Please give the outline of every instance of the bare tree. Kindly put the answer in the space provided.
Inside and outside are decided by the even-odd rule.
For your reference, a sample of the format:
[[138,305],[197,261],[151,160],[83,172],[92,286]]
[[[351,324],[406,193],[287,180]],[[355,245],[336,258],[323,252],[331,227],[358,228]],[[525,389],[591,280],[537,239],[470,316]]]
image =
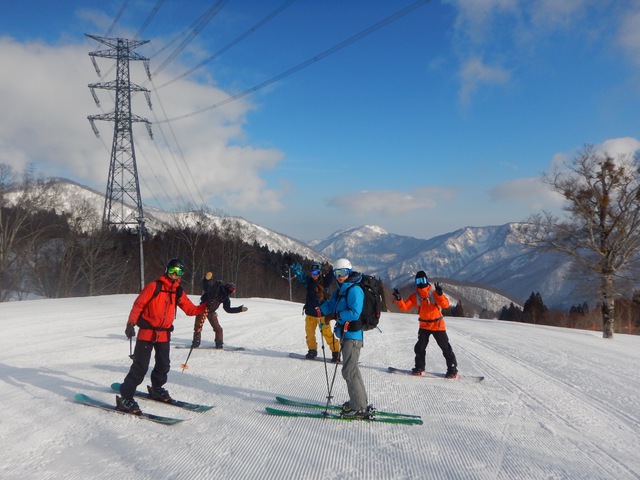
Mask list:
[[535,248],[556,251],[571,257],[589,272],[600,279],[602,329],[604,338],[612,338],[614,333],[614,279],[623,278],[634,271],[633,262],[640,253],[640,157],[636,155],[620,155],[615,158],[609,154],[597,151],[593,146],[586,146],[571,162],[555,168],[553,172],[544,176],[544,181],[565,198],[567,217],[561,220],[548,212],[532,216],[528,224],[521,226],[525,243]]
[[205,206],[197,210],[193,210],[185,215],[175,215],[174,222],[175,227],[176,239],[181,246],[180,251],[182,256],[182,260],[185,261],[192,273],[189,277],[190,283],[188,287],[189,292],[196,291],[196,284],[199,285],[199,275],[204,275],[207,268],[206,263],[202,260],[206,258],[204,254],[206,249],[207,241],[211,231],[210,222],[208,215],[209,211]]
[[54,182],[35,179],[29,174],[25,174],[21,180],[17,181],[17,176],[10,167],[1,163],[0,170],[0,301],[6,301],[14,295],[20,297],[28,282],[24,265],[27,260],[22,254],[25,247],[33,238],[43,235],[48,228],[38,228],[37,223],[43,219],[42,211],[46,211],[51,208],[49,192],[53,187]]

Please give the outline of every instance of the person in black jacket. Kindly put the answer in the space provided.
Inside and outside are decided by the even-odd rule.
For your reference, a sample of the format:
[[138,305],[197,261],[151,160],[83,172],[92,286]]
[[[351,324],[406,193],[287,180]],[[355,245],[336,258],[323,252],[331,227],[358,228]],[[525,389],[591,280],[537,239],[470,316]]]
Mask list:
[[[201,297],[201,304],[208,303],[208,313],[207,318],[213,329],[215,334],[215,348],[219,349],[223,349],[223,330],[219,322],[216,311],[221,304],[226,312],[231,314],[236,313],[245,312],[249,309],[243,305],[236,307],[231,307],[229,296],[235,292],[236,288],[235,283],[224,283],[219,280],[213,281],[213,272],[207,272],[202,281],[202,285],[203,293]],[[197,349],[200,345],[202,328],[204,323],[205,315],[198,315],[195,320],[192,347]]]
[[322,266],[318,263],[313,264],[308,275],[303,272],[301,266],[298,262],[290,267],[296,278],[306,287],[306,299],[304,307],[306,340],[308,351],[305,358],[314,359],[318,353],[317,349],[316,330],[319,328],[324,338],[332,353],[332,357],[331,361],[334,363],[340,363],[340,342],[334,335],[327,316],[317,317],[316,308],[327,298],[330,296],[328,291],[333,279],[332,269],[329,274],[324,275],[322,271]]

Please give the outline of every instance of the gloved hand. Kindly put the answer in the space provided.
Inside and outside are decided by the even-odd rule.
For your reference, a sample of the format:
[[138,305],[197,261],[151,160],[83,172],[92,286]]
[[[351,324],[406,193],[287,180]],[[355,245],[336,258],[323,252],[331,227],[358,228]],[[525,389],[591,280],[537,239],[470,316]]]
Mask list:
[[291,265],[289,267],[294,274],[294,275],[299,276],[303,275],[302,274],[302,267],[299,262]]
[[322,312],[320,308],[321,307],[316,307],[316,316],[319,318],[323,316]]
[[125,330],[125,334],[128,339],[135,337],[135,331],[134,324],[132,323],[127,323]]
[[339,339],[342,339],[343,329],[343,325],[339,325],[336,323],[333,330],[334,331],[334,335]]
[[399,290],[396,288],[394,288],[393,291],[393,296],[396,301],[397,301],[401,300],[401,296]]
[[241,307],[242,312],[246,312],[248,309],[249,308],[243,305]]
[[436,282],[435,285],[435,290],[437,295],[443,295],[443,290],[439,282]]

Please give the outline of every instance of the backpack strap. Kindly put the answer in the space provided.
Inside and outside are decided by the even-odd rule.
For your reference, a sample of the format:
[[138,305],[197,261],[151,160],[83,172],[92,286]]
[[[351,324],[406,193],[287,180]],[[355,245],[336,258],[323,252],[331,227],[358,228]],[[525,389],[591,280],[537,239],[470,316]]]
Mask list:
[[[160,331],[168,331],[170,332],[174,330],[173,324],[171,327],[167,328],[154,327],[146,320],[142,318],[141,314],[136,325],[142,328]],[[146,307],[153,299],[157,297],[162,290],[162,283],[160,280],[156,280],[156,286],[153,294],[145,306]],[[177,310],[179,301],[183,293],[183,289],[180,284],[175,291],[176,300],[175,305],[174,319],[177,314]],[[170,290],[166,292],[170,294]]]
[[[441,309],[435,301],[434,293],[431,289],[429,293],[429,297],[427,300],[435,305],[438,310],[442,313]],[[416,299],[418,311],[418,316],[420,313],[420,307],[422,302],[422,298],[416,288]],[[419,322],[426,323],[434,323],[439,321],[443,319],[442,315],[435,319],[430,320],[426,320],[419,318]]]
[[[362,329],[362,322],[360,318],[357,320],[349,322],[348,331],[352,332]],[[338,293],[338,297],[345,297],[345,302],[349,291],[352,287],[357,286],[362,289],[357,283],[353,283],[348,286],[344,293],[345,294]],[[338,303],[336,302],[336,308]],[[333,312],[336,314],[338,312]],[[364,311],[364,304],[363,309]],[[362,311],[361,314],[362,316]]]

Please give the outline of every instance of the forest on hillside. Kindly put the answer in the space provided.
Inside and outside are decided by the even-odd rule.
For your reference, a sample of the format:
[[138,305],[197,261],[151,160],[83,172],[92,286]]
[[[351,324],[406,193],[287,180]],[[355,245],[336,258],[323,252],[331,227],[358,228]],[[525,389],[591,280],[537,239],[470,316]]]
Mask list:
[[[201,294],[200,280],[210,270],[216,279],[236,283],[238,297],[260,297],[287,300],[304,303],[305,289],[292,275],[289,266],[299,262],[307,271],[313,261],[291,252],[277,252],[255,242],[248,242],[249,235],[239,223],[230,219],[213,225],[202,222],[183,224],[178,220],[172,226],[153,234],[139,235],[137,231],[108,230],[103,228],[101,214],[88,202],[72,212],[60,212],[55,200],[60,194],[60,184],[53,180],[23,179],[18,188],[0,164],[0,302],[33,298],[58,298],[137,293],[143,284],[152,281],[163,274],[167,261],[172,258],[181,258],[187,267],[182,283],[189,294]],[[565,312],[547,309],[539,293],[533,292],[522,309],[512,303],[498,312],[481,310],[459,298],[444,314],[452,316],[465,317],[495,318],[510,321],[596,330],[600,325],[598,306],[578,305]],[[625,333],[640,334],[640,291],[631,299],[620,298],[617,302],[618,330]],[[391,297],[389,287],[383,285],[383,311],[397,311],[393,304],[384,300]],[[13,193],[10,203],[7,198],[9,192]],[[143,265],[139,264],[142,250]],[[327,272],[332,266],[325,264]]]

